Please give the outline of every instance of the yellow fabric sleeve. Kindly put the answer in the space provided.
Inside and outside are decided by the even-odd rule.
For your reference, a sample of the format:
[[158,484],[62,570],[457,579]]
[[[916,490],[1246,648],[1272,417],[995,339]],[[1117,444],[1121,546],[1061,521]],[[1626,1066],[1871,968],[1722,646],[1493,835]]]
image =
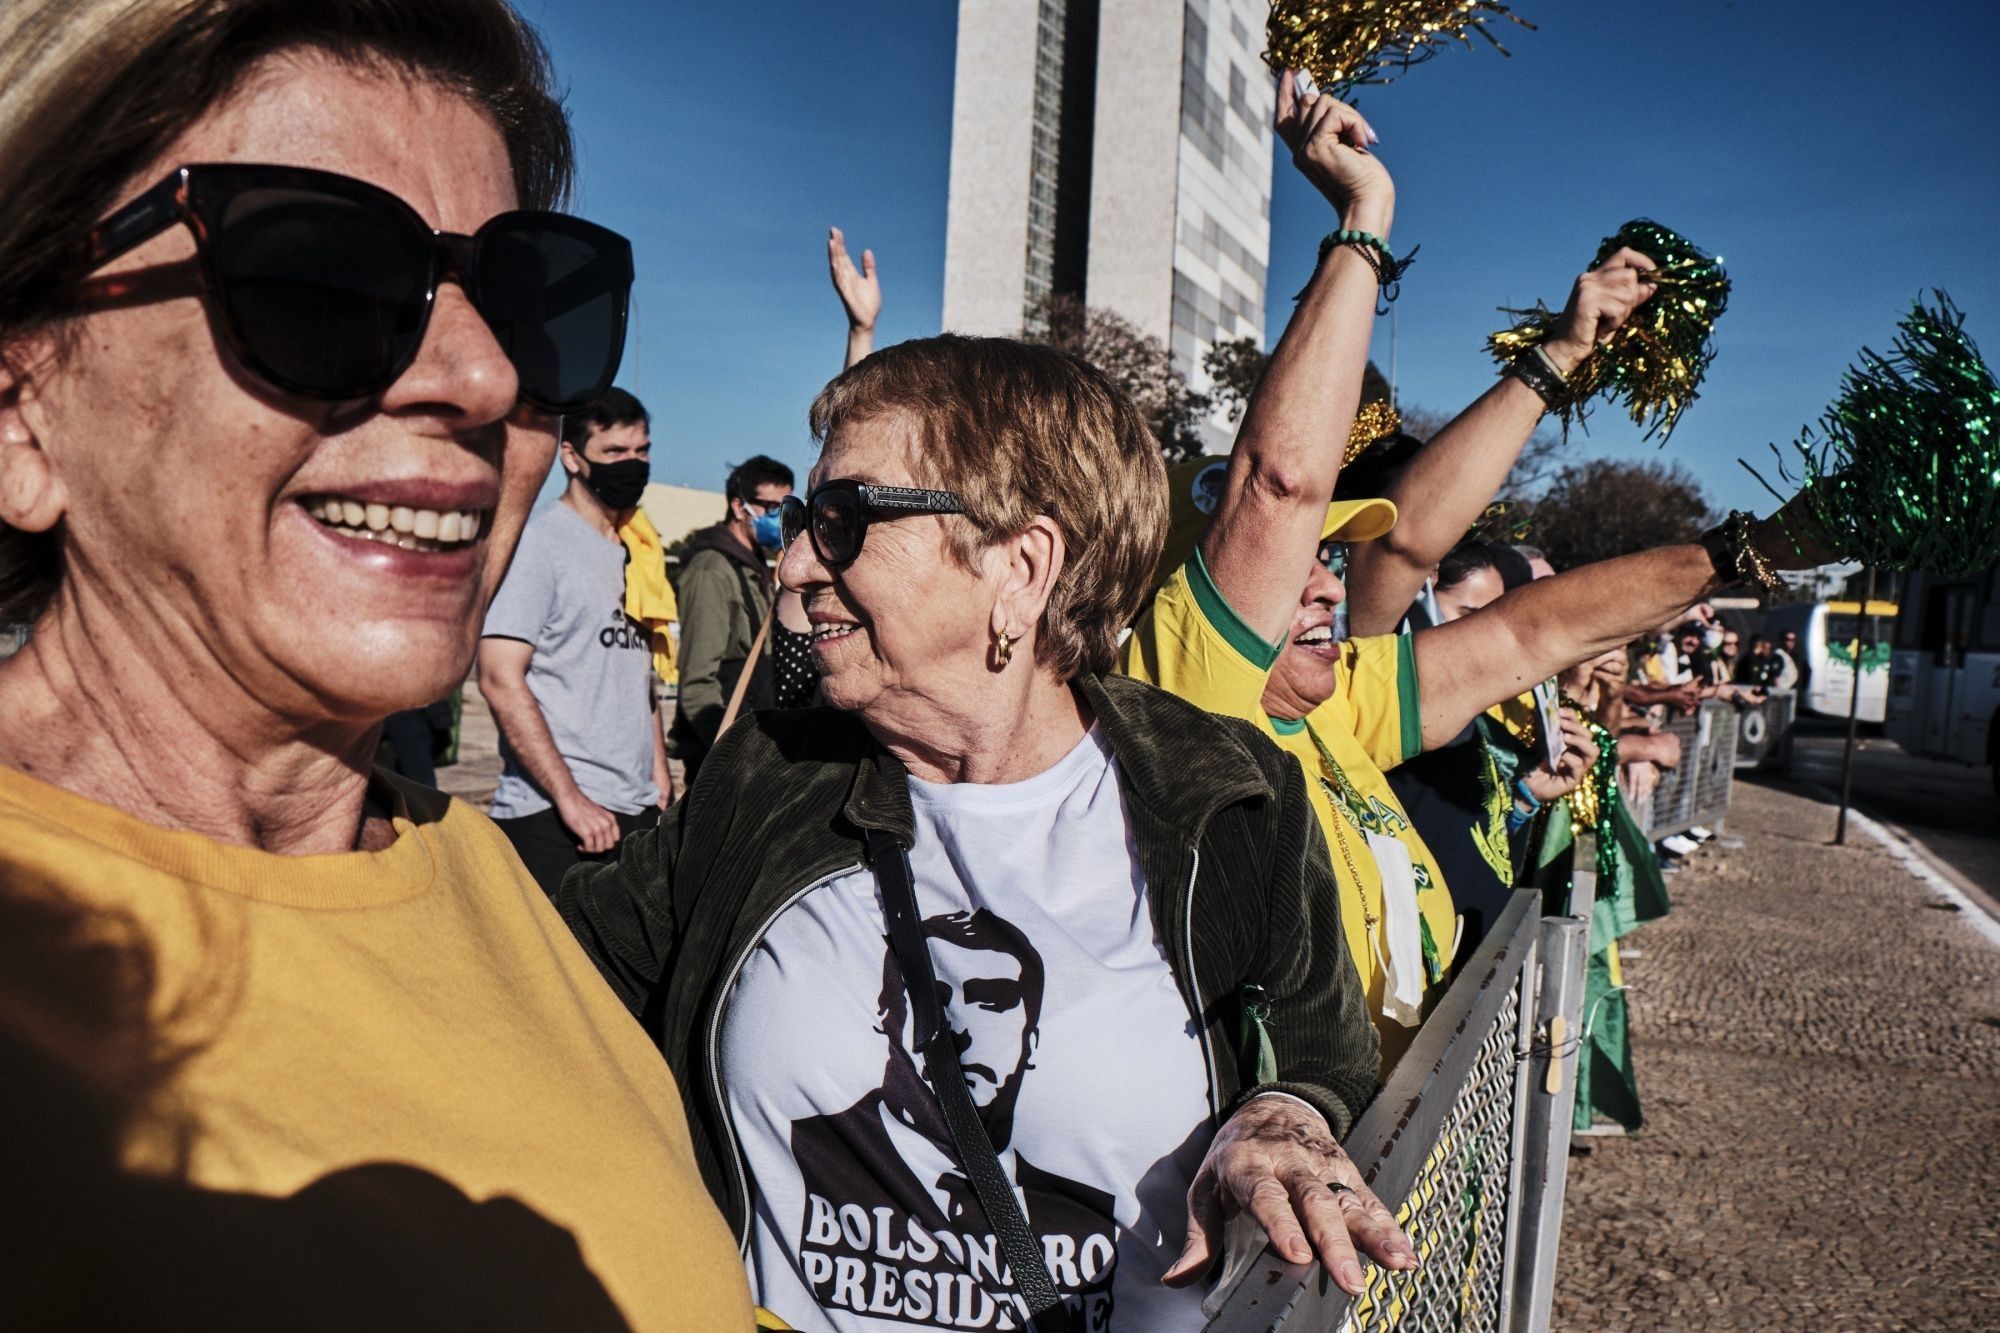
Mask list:
[[1121,651],[1121,670],[1129,676],[1152,683],[1215,713],[1258,721],[1263,719],[1262,697],[1270,668],[1278,657],[1278,647],[1265,641],[1234,613],[1215,587],[1198,550],[1166,582],[1143,613]]
[[1412,636],[1387,633],[1344,643],[1332,696],[1307,719],[1317,730],[1343,730],[1353,736],[1377,768],[1386,771],[1419,753],[1422,747],[1422,721]]

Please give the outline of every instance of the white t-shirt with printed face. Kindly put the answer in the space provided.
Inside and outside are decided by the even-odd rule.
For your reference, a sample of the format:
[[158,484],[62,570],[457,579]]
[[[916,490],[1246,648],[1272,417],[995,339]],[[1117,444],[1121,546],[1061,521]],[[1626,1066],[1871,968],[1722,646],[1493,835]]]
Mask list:
[[[911,863],[920,914],[970,1090],[1056,1283],[1092,1330],[1192,1331],[1201,1328],[1200,1291],[1159,1285],[1185,1241],[1186,1193],[1213,1132],[1207,1069],[1198,1031],[1171,973],[1138,860],[1114,759],[1095,730],[1051,770],[1014,785],[909,783],[917,822]],[[1025,1326],[1002,1255],[964,1176],[911,1046],[906,997],[888,945],[875,875],[860,870],[814,888],[781,914],[747,960],[728,1002],[720,1056],[729,1112],[752,1179],[751,1275],[758,1302],[799,1329],[860,1333]]]

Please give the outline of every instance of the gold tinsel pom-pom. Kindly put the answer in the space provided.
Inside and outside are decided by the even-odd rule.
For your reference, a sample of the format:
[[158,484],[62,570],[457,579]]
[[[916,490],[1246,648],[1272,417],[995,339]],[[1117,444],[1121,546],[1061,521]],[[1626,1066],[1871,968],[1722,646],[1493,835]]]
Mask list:
[[1485,25],[1502,17],[1531,30],[1535,25],[1511,13],[1507,5],[1486,0],[1274,0],[1268,20],[1266,62],[1275,73],[1298,68],[1310,74],[1321,89],[1339,95],[1356,85],[1385,83],[1402,71],[1435,55],[1448,38],[1470,46],[1468,33],[1475,33],[1504,55],[1508,52]]
[[1378,399],[1364,403],[1356,414],[1351,427],[1342,462],[1343,467],[1350,465],[1371,446],[1378,441],[1399,431],[1401,424],[1399,411],[1387,401]]

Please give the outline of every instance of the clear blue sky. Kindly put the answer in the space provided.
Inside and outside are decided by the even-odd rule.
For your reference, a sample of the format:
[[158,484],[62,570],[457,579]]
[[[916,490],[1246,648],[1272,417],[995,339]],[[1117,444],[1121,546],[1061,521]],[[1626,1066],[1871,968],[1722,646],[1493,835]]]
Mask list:
[[[1897,318],[1931,285],[1949,290],[1992,361],[2000,359],[2000,8],[1989,1],[1518,0],[1537,32],[1502,25],[1511,60],[1487,49],[1454,50],[1359,98],[1400,187],[1395,247],[1423,246],[1397,309],[1402,402],[1455,411],[1491,382],[1481,339],[1503,321],[1495,306],[1558,303],[1601,239],[1630,217],[1650,215],[1725,258],[1735,285],[1705,390],[1662,453],[1610,405],[1569,446],[1578,454],[1682,460],[1720,505],[1769,504],[1735,459],[1764,463],[1828,402],[1861,345],[1886,348]],[[632,237],[638,254],[637,321],[621,378],[654,411],[655,479],[717,489],[729,462],[758,451],[809,465],[804,409],[841,360],[844,327],[824,270],[824,230],[833,222],[880,259],[887,303],[880,341],[935,333],[940,319],[956,4],[951,0],[770,0],[757,4],[574,0],[517,0],[551,45],[582,149],[579,211]],[[1269,339],[1275,340],[1331,218],[1282,154],[1275,169]],[[1388,319],[1379,321],[1374,356],[1388,369]]]

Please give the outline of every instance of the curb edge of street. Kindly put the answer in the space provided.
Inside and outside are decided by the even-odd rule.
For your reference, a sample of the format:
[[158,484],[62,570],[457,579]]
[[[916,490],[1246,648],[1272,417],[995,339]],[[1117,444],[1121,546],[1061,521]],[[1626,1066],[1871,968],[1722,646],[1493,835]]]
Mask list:
[[[1990,943],[2000,947],[2000,902],[1938,856],[1903,827],[1870,814],[1860,801],[1848,802],[1849,817],[1918,878],[1972,914],[1970,925]],[[1829,805],[1839,807],[1839,796],[1830,788],[1817,781],[1796,776],[1791,779]]]

